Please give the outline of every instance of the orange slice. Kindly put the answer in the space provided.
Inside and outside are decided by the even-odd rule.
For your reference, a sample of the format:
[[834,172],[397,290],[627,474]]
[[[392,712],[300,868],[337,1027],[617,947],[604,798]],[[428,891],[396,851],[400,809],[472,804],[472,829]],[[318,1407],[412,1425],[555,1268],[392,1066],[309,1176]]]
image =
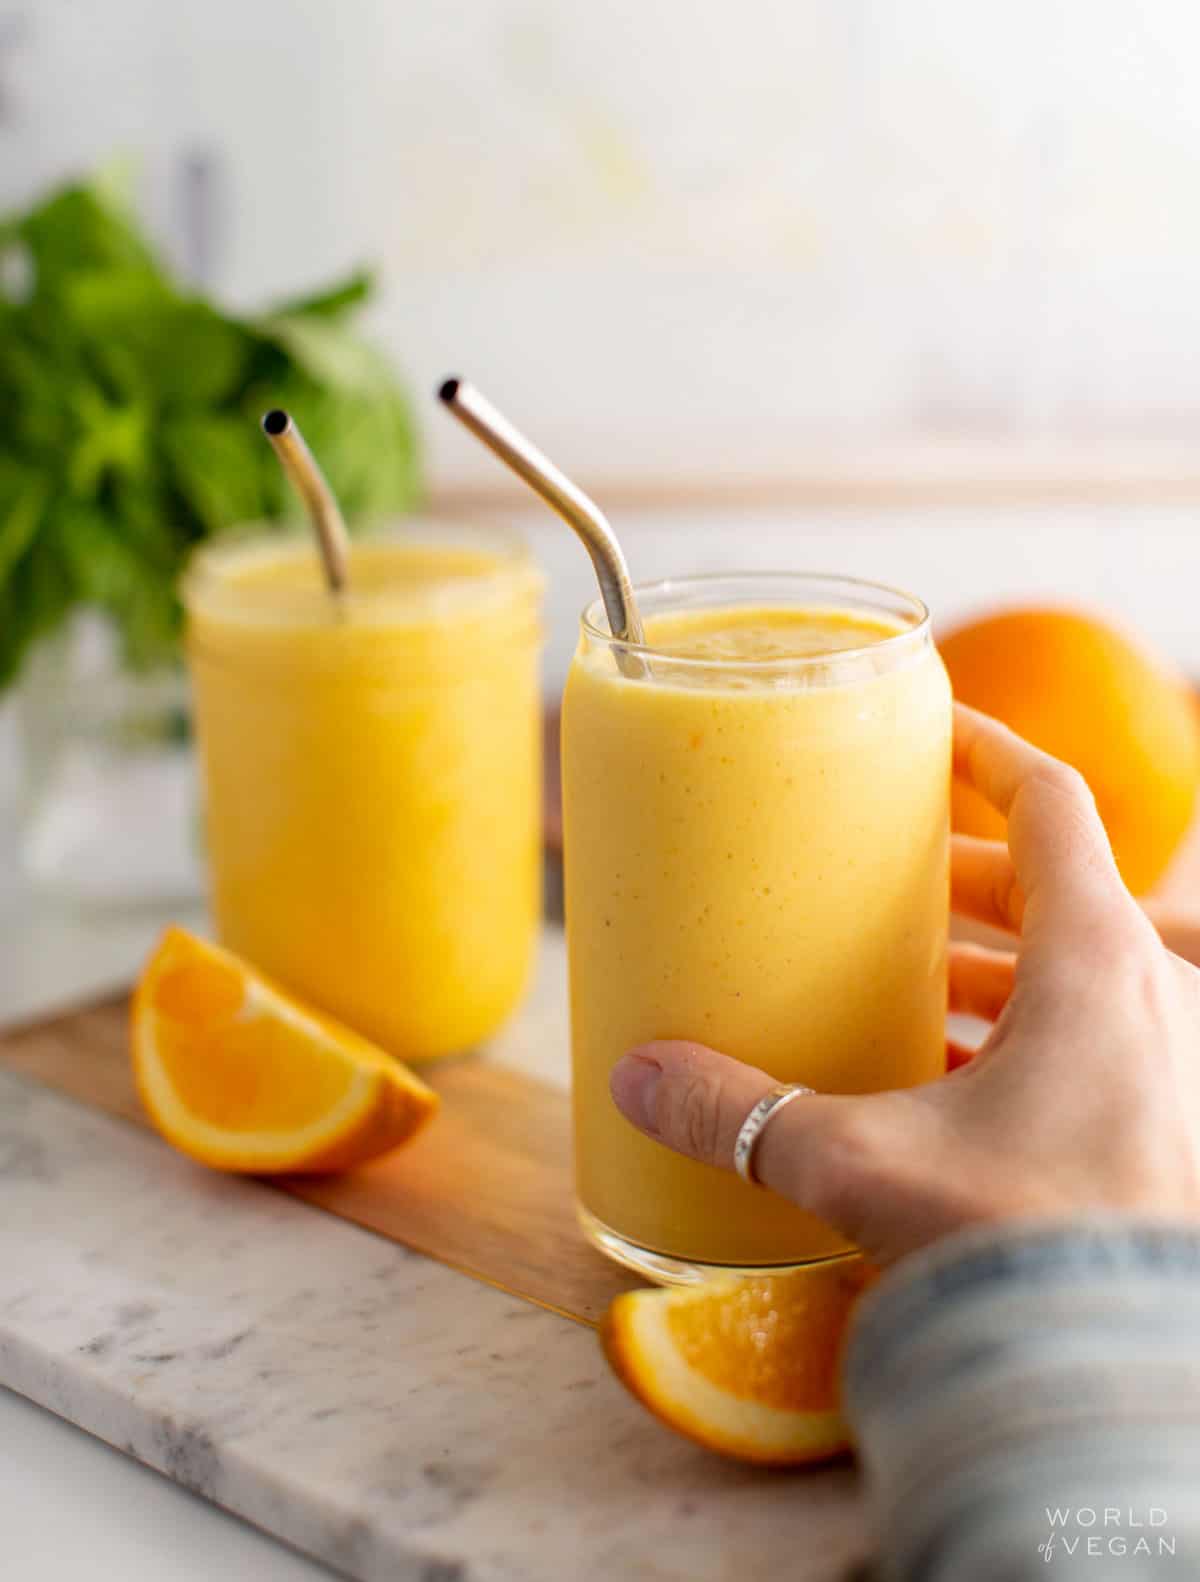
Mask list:
[[259,1173],[338,1171],[357,1165],[410,1139],[436,1111],[439,1098],[410,1071],[358,1035],[292,999],[231,954],[178,928],[169,928],[144,967],[134,998],[132,1016],[132,1066],[142,1100],[155,1126],[169,1142],[193,1158],[218,1169]]
[[675,1430],[708,1448],[735,1458],[767,1465],[789,1465],[828,1459],[849,1448],[849,1435],[838,1408],[838,1367],[844,1333],[852,1307],[874,1272],[857,1255],[808,1266],[784,1275],[722,1278],[696,1286],[628,1292],[614,1300],[601,1327],[601,1339],[608,1359],[621,1381],[648,1409]]

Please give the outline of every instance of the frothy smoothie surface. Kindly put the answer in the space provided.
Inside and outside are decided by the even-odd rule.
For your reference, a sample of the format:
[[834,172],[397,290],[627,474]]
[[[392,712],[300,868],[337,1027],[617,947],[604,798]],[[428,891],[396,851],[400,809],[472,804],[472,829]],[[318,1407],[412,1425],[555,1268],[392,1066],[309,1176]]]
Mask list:
[[[354,591],[375,594],[424,592],[452,583],[485,576],[498,570],[502,562],[497,556],[473,550],[387,543],[356,543],[350,552]],[[308,543],[297,548],[287,543],[274,553],[268,552],[230,563],[225,575],[232,584],[267,601],[300,593],[324,593],[325,585],[319,557]]]
[[908,628],[896,622],[832,608],[801,608],[782,606],[742,606],[685,611],[652,617],[646,624],[647,644],[669,656],[724,661],[763,662],[830,655],[862,649],[897,635]]

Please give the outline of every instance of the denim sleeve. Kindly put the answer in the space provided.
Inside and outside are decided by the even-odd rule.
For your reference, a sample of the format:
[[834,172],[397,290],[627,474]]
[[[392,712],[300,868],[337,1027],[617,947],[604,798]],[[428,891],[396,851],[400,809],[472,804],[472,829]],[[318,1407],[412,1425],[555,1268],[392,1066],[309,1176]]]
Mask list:
[[967,1230],[906,1260],[882,1279],[861,1305],[846,1356],[845,1395],[875,1506],[879,1582],[1106,1582],[1110,1577],[1142,1582],[1200,1577],[1200,1229],[1114,1219]]

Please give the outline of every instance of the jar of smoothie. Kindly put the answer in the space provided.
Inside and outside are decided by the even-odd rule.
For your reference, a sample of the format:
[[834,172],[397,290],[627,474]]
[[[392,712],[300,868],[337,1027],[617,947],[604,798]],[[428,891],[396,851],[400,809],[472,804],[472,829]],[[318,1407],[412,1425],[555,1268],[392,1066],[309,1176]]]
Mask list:
[[712,1266],[743,1269],[787,1266],[848,1251],[835,1231],[787,1202],[717,1169],[674,1155],[636,1132],[616,1110],[608,1090],[610,1068],[627,1049],[651,1039],[691,1039],[823,1092],[854,1093],[922,1083],[944,1071],[951,697],[923,604],[887,588],[848,579],[782,574],[710,577],[664,582],[638,590],[647,639],[641,648],[612,640],[600,605],[587,609],[566,689],[563,719],[565,890],[570,976],[578,1203],[585,1231],[608,1253],[655,1279],[687,1279]]
[[347,590],[336,597],[327,590],[312,542],[263,538],[198,554],[185,580],[186,641],[203,775],[212,910],[220,940],[286,987],[408,1061],[467,1050],[496,1030],[516,1005],[529,973],[540,909],[540,575],[522,545],[501,536],[435,527],[361,538],[351,546]]

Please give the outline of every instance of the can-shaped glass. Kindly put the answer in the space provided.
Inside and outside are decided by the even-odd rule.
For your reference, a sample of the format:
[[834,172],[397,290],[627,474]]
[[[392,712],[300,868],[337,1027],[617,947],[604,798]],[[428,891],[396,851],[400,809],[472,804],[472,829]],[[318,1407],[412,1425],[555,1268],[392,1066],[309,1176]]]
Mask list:
[[657,1039],[693,1040],[825,1093],[856,1093],[922,1083],[944,1071],[951,697],[923,604],[905,594],[854,579],[781,573],[674,579],[637,590],[647,638],[642,647],[613,640],[599,604],[587,609],[565,691],[563,726],[565,869],[578,1205],[585,1230],[604,1251],[656,1279],[689,1279],[714,1266],[743,1269],[786,1266],[846,1252],[847,1244],[831,1228],[772,1194],[708,1165],[680,1157],[638,1133],[617,1111],[609,1094],[610,1069],[629,1048]]
[[200,553],[185,578],[186,642],[202,770],[211,902],[219,939],[287,988],[408,1061],[467,1050],[496,1030],[519,1000],[529,972],[540,912],[540,574],[522,545],[503,535],[437,527],[382,532],[352,544],[346,592],[329,593],[312,543],[264,537]]

